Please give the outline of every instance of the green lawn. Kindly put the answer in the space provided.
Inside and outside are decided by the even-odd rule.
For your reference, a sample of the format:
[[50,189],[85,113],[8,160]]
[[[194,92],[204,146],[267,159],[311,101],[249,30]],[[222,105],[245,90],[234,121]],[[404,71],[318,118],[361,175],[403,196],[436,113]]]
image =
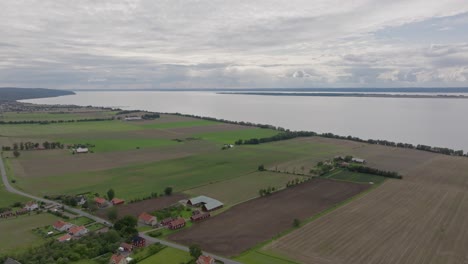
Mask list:
[[221,123],[213,121],[205,120],[196,120],[192,121],[181,121],[177,122],[159,123],[149,124],[139,125],[147,129],[166,129],[177,128],[188,127],[201,126],[210,125],[221,124]]
[[60,219],[53,215],[46,213],[41,214],[34,214],[21,216],[17,218],[0,219],[0,232],[1,236],[0,243],[0,254],[9,252],[10,253],[19,250],[25,249],[31,246],[37,245],[45,241],[45,240],[32,232],[33,228],[42,227],[53,224],[56,221]]
[[290,174],[286,174],[273,172],[257,172],[251,173],[238,177],[224,181],[206,185],[192,189],[186,190],[185,193],[191,196],[205,195],[219,200],[225,204],[225,206],[230,206],[247,200],[253,198],[258,197],[258,193],[259,189],[271,187],[280,188],[284,188],[288,181],[298,178],[303,178],[303,176],[298,176]]
[[351,172],[347,170],[343,170],[339,169],[341,170],[331,172],[321,177],[323,178],[327,178],[339,180],[355,182],[360,183],[366,183],[373,182],[374,184],[378,184],[382,183],[385,179],[385,177],[380,176],[376,175],[360,173],[356,172]]
[[167,247],[156,254],[139,262],[141,264],[152,264],[157,263],[172,264],[176,264],[185,263],[191,260],[191,257],[189,253],[184,251],[173,248]]
[[30,200],[28,198],[11,193],[6,190],[2,182],[0,180],[0,208],[7,207],[11,205],[16,202],[26,202]]
[[203,139],[214,141],[219,143],[228,144],[234,144],[234,142],[240,139],[247,140],[245,139],[258,138],[270,137],[279,133],[278,131],[270,129],[254,128],[249,128],[241,130],[225,131],[216,132],[202,133],[194,135],[195,137],[199,137]]
[[65,144],[89,144],[96,146],[90,149],[95,152],[104,152],[119,151],[128,150],[150,148],[174,145],[178,144],[177,142],[172,140],[166,139],[145,139],[129,138],[124,139],[97,139],[93,140],[83,139],[70,140],[72,139],[60,140],[59,141]]

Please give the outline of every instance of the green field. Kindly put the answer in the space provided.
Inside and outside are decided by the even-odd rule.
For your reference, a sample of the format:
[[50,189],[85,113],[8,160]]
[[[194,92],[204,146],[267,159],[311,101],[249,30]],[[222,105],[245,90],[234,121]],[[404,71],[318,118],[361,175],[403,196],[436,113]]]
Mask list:
[[258,250],[252,250],[247,252],[236,258],[234,259],[242,263],[247,264],[298,264],[298,263],[287,259],[287,258],[281,256],[277,256],[277,254],[274,254],[265,252]]
[[41,214],[34,214],[21,216],[17,218],[0,219],[0,232],[1,236],[0,243],[0,254],[5,253],[28,248],[32,246],[37,245],[45,241],[45,240],[32,232],[33,228],[41,227],[53,224],[55,221],[59,220],[59,218],[50,214],[43,213]]
[[184,121],[174,122],[162,123],[146,124],[140,125],[146,129],[168,129],[175,128],[192,127],[199,126],[212,125],[221,124],[218,122],[206,120],[194,120],[192,121]]
[[152,264],[157,263],[172,264],[176,264],[185,263],[191,260],[192,259],[188,252],[187,252],[173,248],[167,247],[156,254],[147,258],[142,261],[138,262],[141,264]]
[[374,184],[378,184],[382,183],[385,179],[385,177],[380,176],[376,175],[360,173],[356,172],[351,172],[347,170],[343,170],[339,169],[341,170],[331,172],[321,177],[323,178],[327,178],[346,181],[361,183],[366,183],[373,182]]
[[246,140],[246,139],[270,137],[275,135],[279,133],[278,131],[270,129],[254,128],[249,128],[247,129],[230,131],[214,132],[196,134],[195,137],[200,137],[200,138],[226,144],[234,144],[234,142],[240,139]]
[[81,119],[104,118],[110,118],[115,115],[116,111],[102,111],[76,112],[71,111],[69,112],[10,112],[0,113],[0,121],[42,121],[65,120],[77,120]]
[[[119,197],[127,200],[148,195],[153,192],[161,192],[165,187],[170,186],[174,187],[174,191],[183,191],[197,187],[239,177],[256,171],[260,164],[272,167],[285,161],[298,159],[306,155],[313,156],[318,159],[333,156],[339,148],[329,145],[310,143],[305,149],[303,145],[298,146],[295,141],[290,141],[290,146],[284,144],[272,143],[268,144],[239,146],[228,150],[219,150],[209,153],[139,165],[135,165],[100,171],[51,176],[26,178],[17,184],[22,188],[27,191],[41,195],[47,194],[97,192],[104,193],[110,188],[114,189]],[[48,182],[54,182],[53,186]]]
[[191,196],[205,195],[219,200],[225,204],[225,206],[230,206],[259,196],[258,191],[263,188],[274,187],[277,189],[285,188],[286,183],[297,178],[303,178],[303,176],[299,176],[287,174],[263,171],[265,172],[255,172],[224,181],[218,182],[195,188],[187,190],[183,192]]
[[11,205],[16,202],[27,202],[28,200],[27,198],[8,192],[5,188],[2,182],[0,180],[0,208],[7,207]]
[[174,145],[178,144],[177,142],[172,140],[166,139],[148,139],[126,138],[121,139],[97,139],[93,140],[83,139],[70,140],[70,139],[60,140],[58,141],[67,144],[90,144],[96,146],[89,148],[95,152],[103,152],[118,151],[140,149],[159,147],[166,146]]

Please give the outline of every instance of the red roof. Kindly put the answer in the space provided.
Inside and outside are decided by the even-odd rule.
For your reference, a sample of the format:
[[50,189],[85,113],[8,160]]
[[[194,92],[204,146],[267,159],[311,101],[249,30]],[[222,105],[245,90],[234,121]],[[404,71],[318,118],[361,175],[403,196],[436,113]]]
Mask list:
[[99,204],[103,204],[107,202],[106,199],[100,197],[96,197],[94,200],[95,202]]
[[202,255],[198,258],[197,263],[198,264],[211,264],[215,262],[213,261],[215,261],[213,257],[209,256],[206,256]]
[[111,256],[111,263],[115,263],[116,264],[120,263],[124,258],[125,260],[125,256],[119,254],[115,254]]
[[121,204],[125,203],[125,201],[121,199],[117,198],[114,198],[111,200],[112,204],[117,205],[117,204]]
[[180,225],[181,224],[185,224],[185,219],[183,218],[178,218],[174,220],[169,223],[169,225],[176,226]]
[[69,224],[69,223],[59,220],[57,221],[53,224],[53,226],[54,228],[59,229],[60,229],[64,226]]
[[58,238],[58,241],[62,242],[67,241],[71,239],[71,235],[67,234],[64,235]]
[[155,220],[155,217],[145,212],[144,212],[140,214],[138,218],[141,220],[143,220],[145,222],[149,222]]
[[69,232],[70,234],[75,235],[81,231],[85,229],[87,229],[83,226],[75,226],[71,228],[70,227]]

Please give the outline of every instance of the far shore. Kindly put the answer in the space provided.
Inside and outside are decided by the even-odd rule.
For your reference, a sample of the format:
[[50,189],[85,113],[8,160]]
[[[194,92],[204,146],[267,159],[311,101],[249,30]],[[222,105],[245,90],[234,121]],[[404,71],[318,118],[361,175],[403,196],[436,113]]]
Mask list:
[[438,94],[434,95],[418,94],[381,94],[373,93],[369,94],[363,93],[291,93],[269,92],[220,92],[217,94],[242,95],[249,95],[272,96],[303,96],[326,97],[367,97],[390,98],[424,98],[447,99],[467,99],[468,96],[464,95],[449,95],[443,94],[445,95]]

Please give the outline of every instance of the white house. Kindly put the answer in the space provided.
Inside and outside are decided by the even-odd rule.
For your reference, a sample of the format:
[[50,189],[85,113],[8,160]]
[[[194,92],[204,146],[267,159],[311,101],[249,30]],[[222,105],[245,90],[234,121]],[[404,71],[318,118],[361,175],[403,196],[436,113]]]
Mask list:
[[75,151],[77,154],[88,153],[89,151],[89,149],[87,148],[77,147],[79,148],[75,149]]
[[28,201],[24,207],[24,209],[29,210],[27,211],[32,211],[38,209],[39,207],[38,203],[37,203],[34,201],[30,201],[29,203]]
[[73,227],[73,225],[69,223],[60,220],[56,221],[53,225],[53,228],[58,231],[62,232],[66,231],[72,227]]

